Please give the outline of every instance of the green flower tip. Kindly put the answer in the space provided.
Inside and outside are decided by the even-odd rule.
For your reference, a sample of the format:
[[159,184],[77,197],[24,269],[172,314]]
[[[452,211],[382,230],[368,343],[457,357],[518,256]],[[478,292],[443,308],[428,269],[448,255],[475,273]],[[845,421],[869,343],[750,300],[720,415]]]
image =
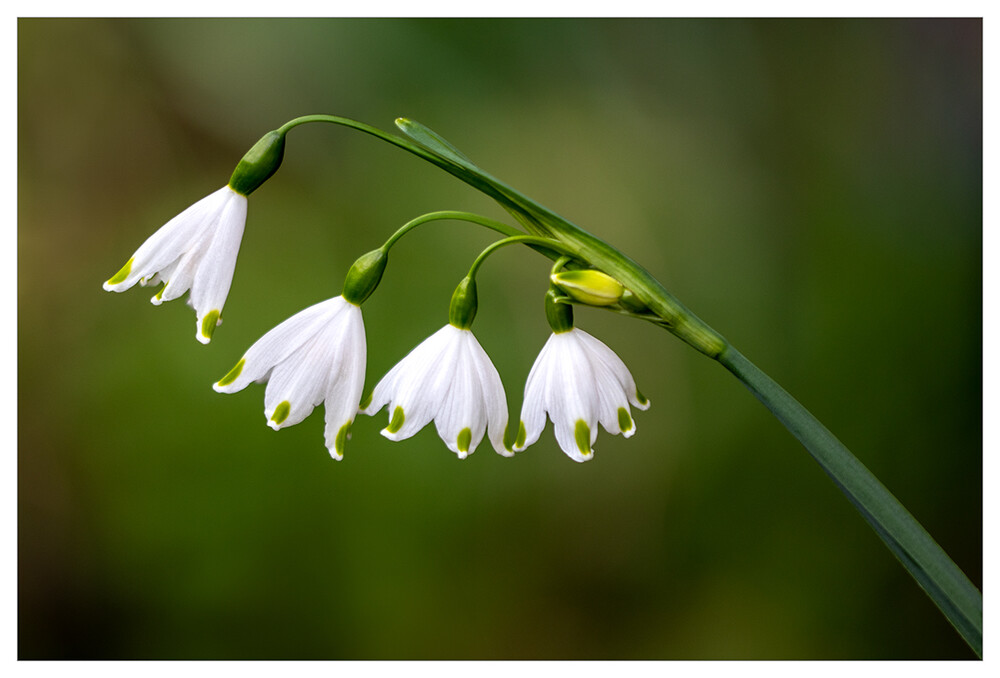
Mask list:
[[514,443],[514,448],[519,448],[523,447],[526,439],[526,430],[524,422],[520,421],[516,437]]
[[287,419],[290,413],[291,404],[287,400],[281,402],[275,409],[270,419],[270,423],[274,424],[273,428],[277,428],[279,426]]
[[124,282],[127,278],[131,270],[132,264],[133,266],[134,257],[129,259],[123,267],[112,277],[104,283],[105,290],[110,288],[110,287]]
[[468,452],[471,442],[471,429],[467,427],[460,431],[457,438],[457,446],[460,452],[464,454]]
[[400,406],[396,406],[389,424],[386,429],[389,433],[394,434],[398,432],[403,426],[405,419],[405,415],[403,410]]
[[229,181],[229,188],[242,195],[247,196],[255,190],[276,172],[282,162],[285,145],[285,132],[271,131],[264,135],[245,155],[238,164]]
[[217,386],[224,387],[234,382],[240,375],[245,364],[245,358],[241,358],[235,366],[221,379],[216,384]]
[[576,421],[574,434],[577,446],[582,455],[586,457],[592,453],[590,445],[590,431],[587,424],[584,420],[580,419]]
[[633,422],[628,410],[624,407],[620,407],[617,411],[619,428],[623,433],[630,431],[633,427]]
[[335,458],[339,460],[342,458],[346,445],[346,441],[350,439],[352,422],[348,420],[339,430],[336,436],[334,444]]
[[360,411],[366,410],[370,405],[372,400],[373,392],[369,392],[362,400],[359,406]]
[[213,309],[206,314],[202,320],[200,330],[199,341],[206,344],[210,341],[217,326],[221,324],[220,314],[219,310]]

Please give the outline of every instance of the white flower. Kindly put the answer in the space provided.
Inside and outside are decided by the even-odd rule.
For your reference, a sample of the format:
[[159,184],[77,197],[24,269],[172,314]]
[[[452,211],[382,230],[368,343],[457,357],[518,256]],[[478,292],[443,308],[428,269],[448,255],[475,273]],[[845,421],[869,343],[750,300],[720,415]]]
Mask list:
[[129,289],[137,282],[143,286],[154,285],[162,280],[167,284],[150,300],[156,305],[179,297],[190,289],[191,293],[188,302],[197,313],[196,338],[205,345],[209,342],[216,326],[221,323],[220,316],[230,288],[247,215],[247,197],[226,186],[193,204],[168,222],[145,241],[120,271],[103,285],[105,290],[119,292]]
[[513,450],[520,451],[537,441],[545,426],[546,414],[552,419],[558,444],[568,456],[579,463],[592,458],[599,422],[611,435],[622,433],[626,438],[634,434],[635,426],[630,413],[629,403],[642,410],[648,409],[649,403],[637,390],[634,380],[621,359],[607,346],[582,330],[573,328],[567,331],[552,334],[535,361],[527,379],[519,429]]
[[461,459],[474,452],[488,428],[490,441],[497,452],[506,457],[514,454],[504,447],[503,439],[508,417],[505,393],[498,372],[471,331],[448,324],[419,345],[385,375],[373,391],[370,404],[362,410],[363,414],[374,415],[389,403],[390,423],[381,433],[394,442],[411,437],[433,419],[442,440]]
[[364,326],[360,307],[339,296],[309,307],[275,327],[254,343],[228,375],[212,386],[219,393],[235,393],[251,383],[268,381],[265,394],[265,415],[269,425],[275,430],[298,423],[307,417],[318,403],[324,403],[326,414],[325,441],[332,457],[341,461],[346,441],[350,438],[350,429],[357,413],[365,378],[366,348]]

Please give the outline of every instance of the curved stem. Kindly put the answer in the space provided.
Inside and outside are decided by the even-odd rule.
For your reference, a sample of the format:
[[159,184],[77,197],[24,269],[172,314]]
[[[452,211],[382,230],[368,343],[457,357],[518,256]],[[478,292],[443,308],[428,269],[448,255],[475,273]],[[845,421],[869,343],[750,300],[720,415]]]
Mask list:
[[508,237],[524,234],[517,229],[497,221],[468,212],[458,211],[437,211],[422,215],[408,222],[398,229],[383,245],[383,249],[387,251],[404,235],[414,228],[426,223],[438,220],[454,220],[470,222],[491,229]]
[[[548,238],[523,234],[506,238],[492,243],[482,251],[474,261],[468,273],[468,277],[474,279],[483,262],[495,251],[512,244],[528,244],[565,254],[568,252],[567,248],[559,242]],[[564,256],[567,260],[573,260],[573,256]]]
[[555,261],[550,271],[550,277],[556,274],[565,266],[571,261],[572,261],[572,257],[564,255]]

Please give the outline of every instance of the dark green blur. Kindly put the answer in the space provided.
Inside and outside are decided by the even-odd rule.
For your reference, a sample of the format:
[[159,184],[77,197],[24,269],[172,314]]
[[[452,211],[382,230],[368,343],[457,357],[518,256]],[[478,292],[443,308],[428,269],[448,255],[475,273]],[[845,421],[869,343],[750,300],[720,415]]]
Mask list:
[[[409,441],[393,444],[378,435],[389,414],[357,418],[342,463],[331,460],[323,445],[323,410],[277,434],[264,424],[262,385],[226,397],[211,390],[256,338],[293,313],[338,293],[351,263],[411,218],[433,210],[467,210],[512,222],[495,204],[440,170],[370,136],[316,123],[289,131],[282,169],[251,195],[246,233],[222,324],[207,347],[194,340],[193,311],[180,301],[153,307],[151,287],[111,295],[100,288],[149,234],[188,205],[224,185],[239,160],[261,135],[300,114],[340,114],[390,130],[404,115],[435,129],[485,170],[637,258],[684,303],[799,399],[882,480],[980,588],[982,582],[982,23],[977,20],[47,20],[18,22],[18,638],[20,658],[668,659],[969,658],[972,652],[799,444],[730,374],[661,329],[596,309],[576,309],[576,324],[609,344],[628,364],[653,408],[632,414],[638,431],[629,441],[600,432],[592,462],[574,464],[556,446],[550,425],[538,443],[509,460],[483,445],[459,462],[429,427]],[[365,304],[369,390],[394,363],[447,321],[450,294],[495,233],[467,224],[435,221],[398,242],[380,286]],[[543,305],[551,262],[526,247],[507,247],[478,272],[479,310],[473,329],[501,373],[515,423],[527,372],[549,333]]]

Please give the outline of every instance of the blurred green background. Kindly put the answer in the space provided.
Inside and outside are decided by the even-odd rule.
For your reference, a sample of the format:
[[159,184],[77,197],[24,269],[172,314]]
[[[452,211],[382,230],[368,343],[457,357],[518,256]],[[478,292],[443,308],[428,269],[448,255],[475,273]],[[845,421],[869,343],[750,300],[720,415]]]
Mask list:
[[[264,425],[262,386],[223,398],[209,388],[262,333],[305,306],[337,294],[349,264],[413,216],[437,209],[465,209],[509,220],[492,202],[440,170],[370,137],[326,124],[292,131],[282,170],[254,195],[224,324],[207,348],[194,341],[194,315],[183,302],[151,307],[148,289],[112,296],[100,288],[149,234],[190,203],[224,184],[238,159],[263,133],[298,115],[331,112],[391,130],[395,116],[413,117],[444,135],[486,170],[639,259],[684,302],[809,407],[907,506],[978,586],[982,585],[982,28],[979,20],[45,20],[18,23],[18,639],[21,658],[971,658],[958,635],[799,444],[728,372],[659,329],[596,310],[577,312],[577,323],[620,353],[653,403],[630,441],[601,432],[593,461],[576,465],[557,448],[549,427],[538,444],[511,460],[484,448],[460,463],[428,428],[404,444],[380,437],[387,415],[359,418],[344,462],[332,462],[323,446],[322,410],[278,435]],[[445,322],[450,292],[491,235],[463,224],[442,223],[420,229],[399,243],[380,289],[365,306],[369,389],[401,356]],[[515,417],[527,373],[548,332],[542,309],[547,260],[508,248],[482,268],[476,333],[501,373]]]

